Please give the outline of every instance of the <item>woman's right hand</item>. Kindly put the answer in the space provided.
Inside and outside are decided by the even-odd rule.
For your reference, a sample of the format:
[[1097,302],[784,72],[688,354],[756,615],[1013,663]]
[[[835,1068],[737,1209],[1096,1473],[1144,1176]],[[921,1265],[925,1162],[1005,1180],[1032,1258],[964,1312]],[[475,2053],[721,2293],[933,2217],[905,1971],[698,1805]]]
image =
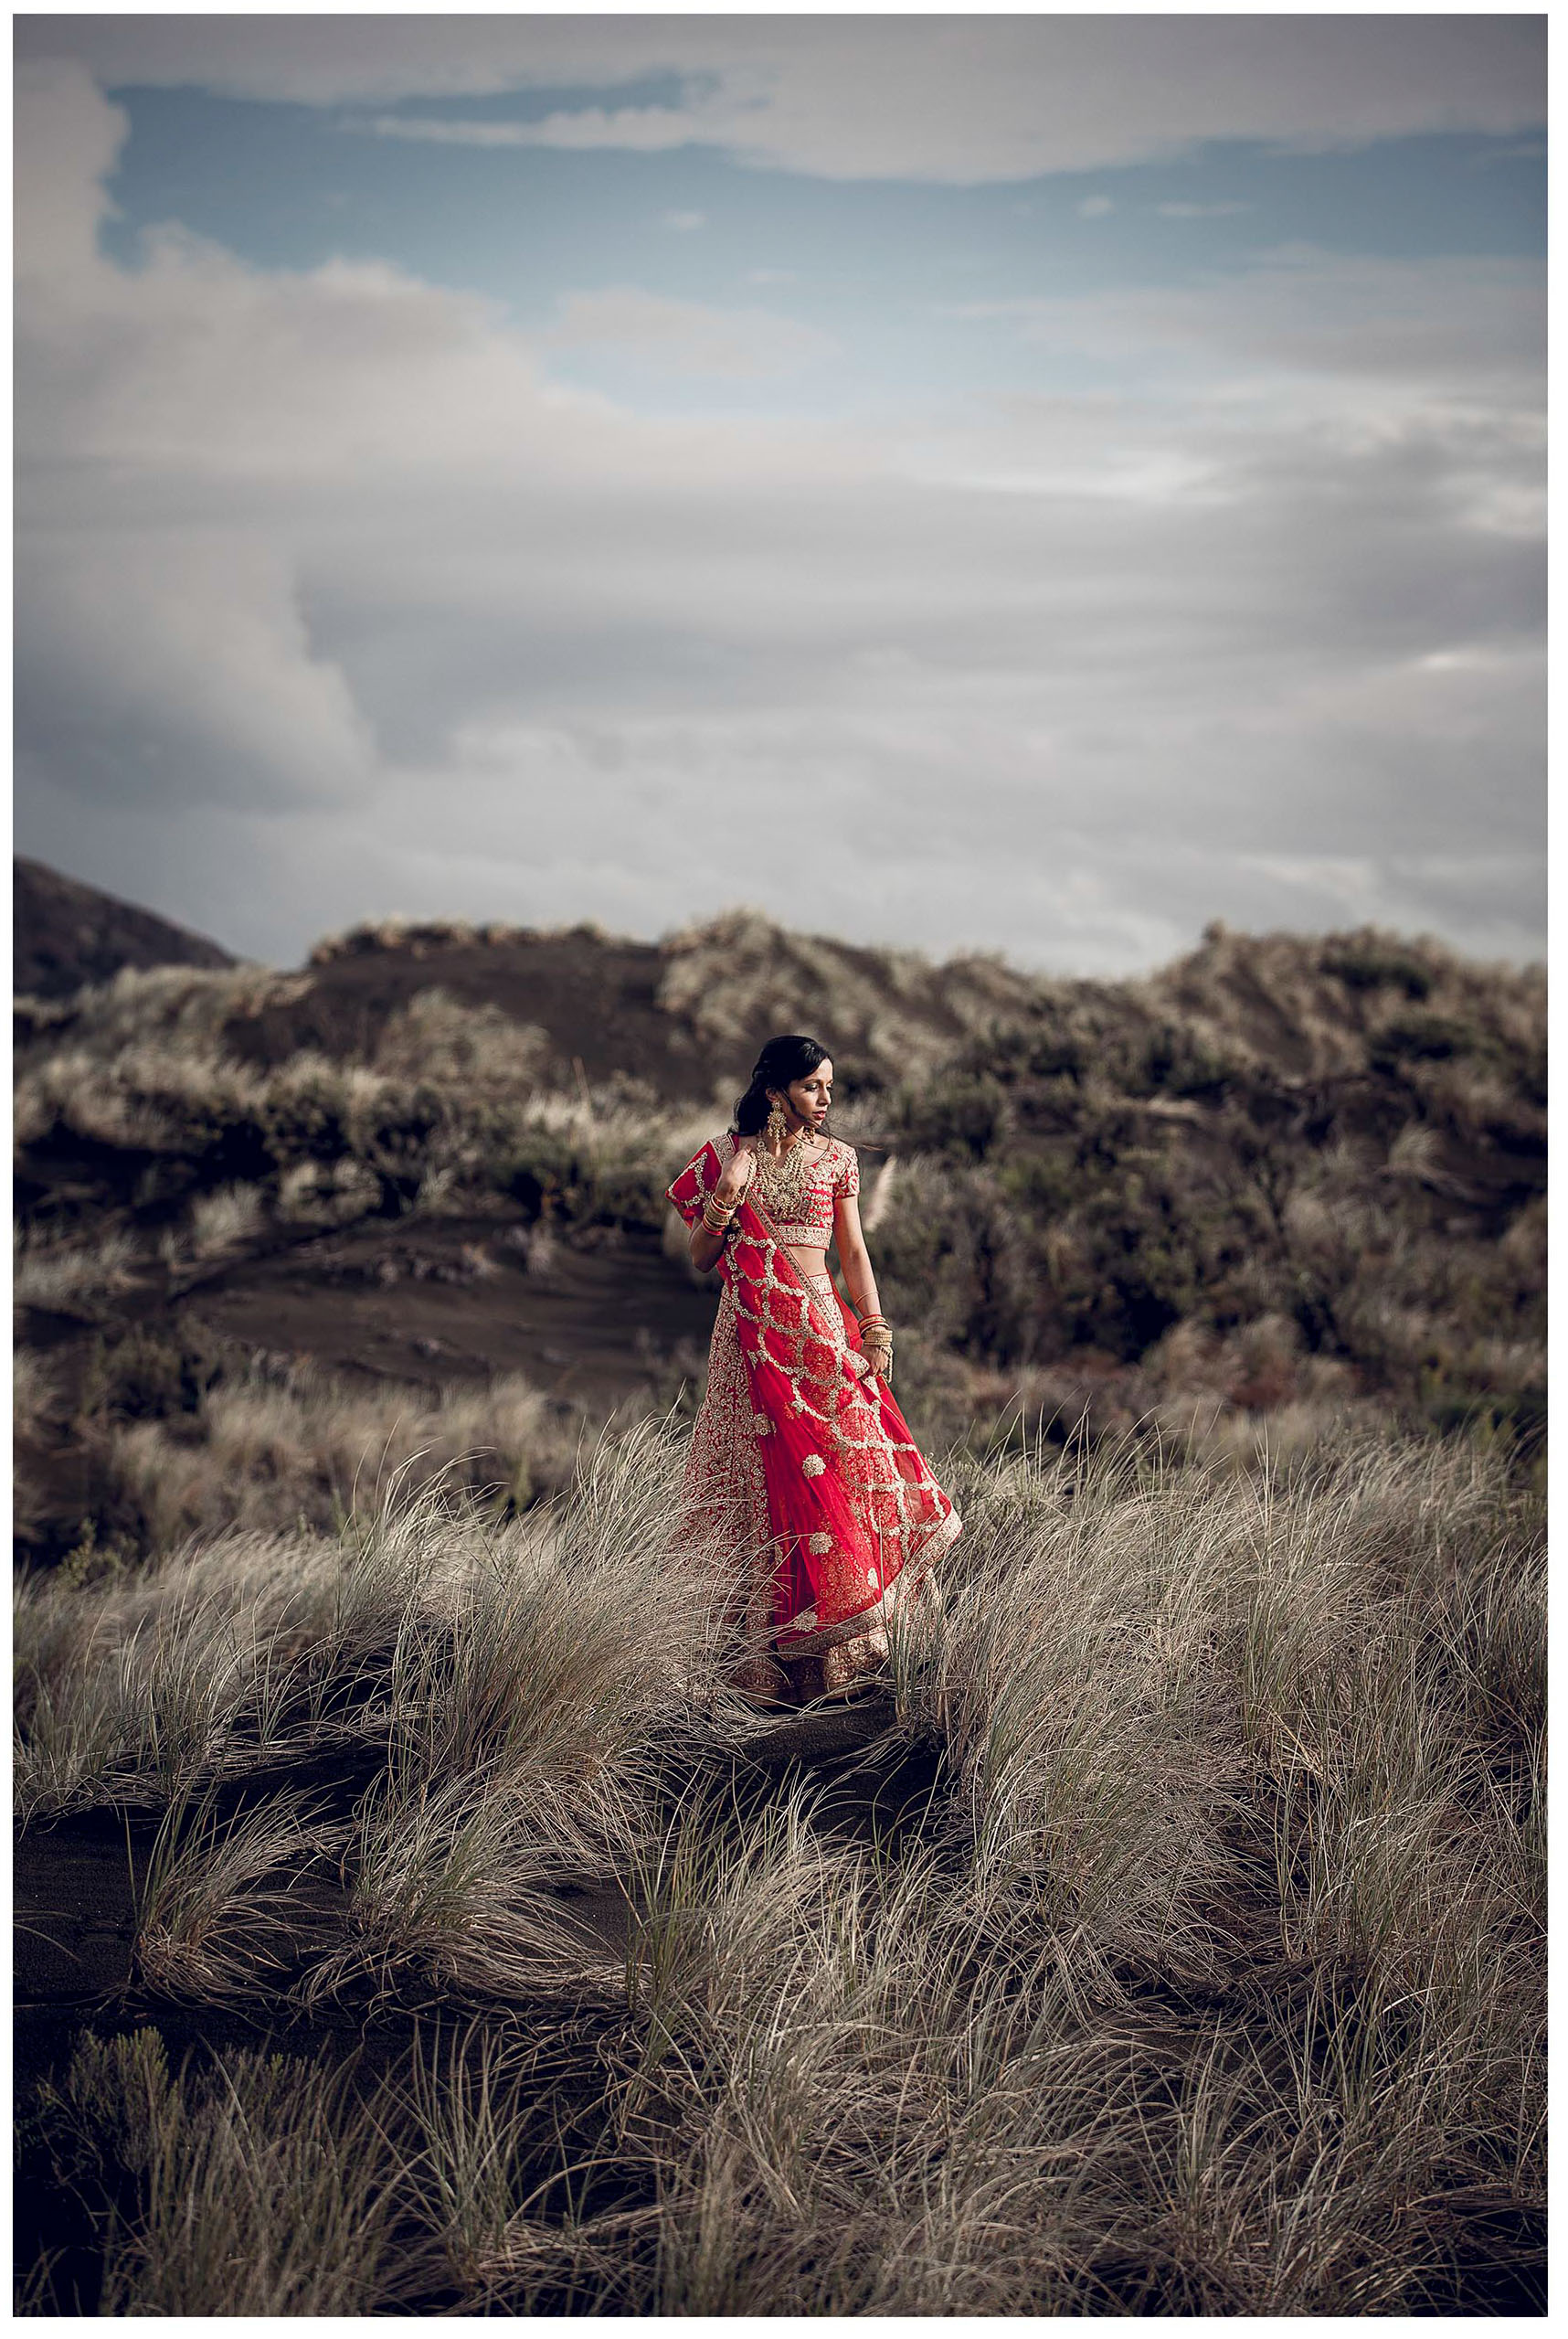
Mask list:
[[755,1154],[758,1142],[755,1136],[745,1135],[737,1138],[735,1154],[721,1175],[715,1190],[716,1198],[726,1207],[737,1203],[756,1174]]

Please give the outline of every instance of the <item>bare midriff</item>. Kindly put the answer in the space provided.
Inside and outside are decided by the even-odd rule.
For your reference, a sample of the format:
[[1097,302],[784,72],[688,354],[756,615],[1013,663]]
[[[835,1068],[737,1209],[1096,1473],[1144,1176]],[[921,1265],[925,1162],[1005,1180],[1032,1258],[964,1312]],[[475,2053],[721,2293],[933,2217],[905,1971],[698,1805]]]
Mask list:
[[827,1273],[826,1249],[795,1245],[781,1246],[791,1262],[802,1276],[821,1277]]

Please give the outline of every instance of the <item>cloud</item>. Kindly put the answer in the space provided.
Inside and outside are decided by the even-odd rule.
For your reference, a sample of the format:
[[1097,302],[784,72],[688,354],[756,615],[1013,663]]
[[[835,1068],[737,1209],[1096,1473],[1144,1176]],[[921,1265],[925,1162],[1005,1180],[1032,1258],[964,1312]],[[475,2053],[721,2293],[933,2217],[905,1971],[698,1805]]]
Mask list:
[[[1319,149],[1457,129],[1518,135],[1545,122],[1544,18],[1526,16],[1160,16],[1139,18],[1136,42],[1118,15],[990,17],[394,16],[376,18],[372,39],[357,16],[18,16],[17,55],[77,58],[108,88],[197,86],[231,95],[323,105],[394,105],[406,99],[473,99],[517,91],[599,91],[606,101],[563,105],[540,122],[490,126],[456,122],[467,141],[656,152],[691,143],[714,144],[754,163],[840,178],[920,178],[962,185],[1168,159],[1208,139],[1248,139]],[[650,76],[673,74],[684,90],[677,104],[616,104],[613,97]],[[430,137],[446,131],[406,123],[387,134]]]
[[1230,381],[1225,397],[1266,394],[1271,402],[1287,394],[1288,376],[1381,377],[1421,385],[1426,396],[1455,397],[1483,383],[1510,407],[1540,409],[1545,353],[1543,286],[1536,263],[1520,260],[1444,255],[1406,260],[1330,253],[1304,244],[1262,252],[1245,266],[1197,282],[1115,288],[1086,293],[1046,293],[949,305],[956,318],[1012,320],[1028,341],[1074,350],[1100,361],[1169,373],[1172,358],[1191,358],[1212,375],[1218,365],[1268,370]]
[[99,228],[111,211],[102,183],[113,166],[130,126],[124,111],[105,101],[87,74],[66,60],[48,58],[17,69],[14,136],[14,185],[26,200],[18,212],[16,264],[25,288],[36,294],[54,275],[90,269],[95,261]]
[[706,223],[706,215],[699,210],[668,210],[662,215],[661,223],[665,229],[676,233],[688,233],[701,229]]
[[1117,207],[1113,199],[1102,195],[1092,195],[1078,201],[1074,207],[1080,218],[1096,218],[1107,216],[1115,211]]
[[[1290,249],[1238,280],[994,308],[1105,388],[950,410],[918,389],[864,420],[806,423],[725,412],[727,388],[789,320],[659,299],[632,286],[577,293],[548,338],[524,335],[498,307],[378,264],[263,270],[177,230],[157,235],[123,268],[97,250],[102,178],[125,125],[79,72],[25,76],[17,305],[18,842],[257,953],[287,960],[325,927],[398,909],[661,929],[747,898],[800,925],[940,949],[986,941],[1053,966],[1110,971],[1167,956],[1215,913],[1240,926],[1383,918],[1516,954],[1537,947],[1542,736],[1538,293],[1505,261],[1347,263]],[[659,420],[567,386],[555,369],[564,348],[610,348],[715,375],[717,409]]]
[[758,309],[726,309],[657,295],[631,286],[568,294],[558,305],[556,321],[546,337],[548,346],[588,349],[630,360],[664,374],[702,376],[737,380],[783,375],[831,356],[836,346],[830,335],[812,326]]
[[1152,207],[1159,216],[1174,218],[1191,219],[1231,216],[1247,212],[1253,207],[1250,204],[1239,201],[1226,201],[1207,203],[1185,201],[1160,202]]
[[651,154],[703,143],[720,143],[716,115],[703,118],[682,110],[661,107],[620,108],[580,107],[562,110],[539,119],[505,121],[382,114],[371,117],[346,116],[339,125],[346,131],[386,138],[487,148],[553,148],[572,151],[611,149]]
[[520,128],[517,143],[571,152],[610,150],[653,154],[701,144],[728,144],[729,111],[715,105],[703,112],[652,106],[609,109],[595,107],[566,108]]
[[339,667],[310,643],[290,552],[258,530],[247,535],[164,525],[115,536],[25,542],[18,563],[16,742],[89,812],[104,799],[166,810],[217,800],[249,805],[265,816],[346,802],[366,809],[375,786],[376,759],[370,724],[355,702]]
[[345,133],[408,142],[451,144],[479,148],[516,148],[535,142],[530,136],[530,125],[516,122],[384,114],[372,117],[346,116],[337,125]]

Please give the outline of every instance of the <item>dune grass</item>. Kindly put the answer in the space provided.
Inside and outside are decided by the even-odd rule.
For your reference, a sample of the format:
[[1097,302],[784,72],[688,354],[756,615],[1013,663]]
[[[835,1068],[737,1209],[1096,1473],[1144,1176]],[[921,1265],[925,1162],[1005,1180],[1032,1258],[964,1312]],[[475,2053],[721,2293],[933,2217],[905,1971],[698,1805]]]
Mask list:
[[[232,2050],[208,2066],[171,2070],[160,2034],[145,2026],[126,2036],[83,2039],[61,2083],[46,2088],[37,2114],[57,2140],[56,2150],[95,2215],[104,2253],[99,2312],[111,2315],[313,2315],[364,2312],[397,2288],[394,2191],[373,2108],[356,2100],[348,2067],[333,2073],[304,2058]],[[35,2312],[58,2312],[46,2279],[30,2302]]]
[[58,1397],[58,1380],[48,1360],[35,1350],[24,1347],[15,1351],[12,1364],[14,1437],[19,1441],[35,1434],[48,1419]]
[[187,1539],[154,1563],[84,1581],[68,1569],[20,1578],[13,1628],[17,1679],[16,1791],[24,1815],[38,1816],[118,1801],[165,1802],[205,1775],[237,1776],[294,1748],[395,1733],[421,1781],[485,1776],[514,1787],[524,1770],[539,1784],[593,1776],[624,1731],[654,1727],[706,1677],[717,1696],[715,1599],[699,1559],[673,1571],[662,1559],[679,1475],[674,1448],[658,1424],[648,1423],[587,1453],[571,1493],[520,1515],[488,1498],[475,1502],[462,1465],[437,1472],[418,1454],[366,1484],[366,1508],[345,1515],[339,1532],[232,1527],[211,1539]]
[[84,1244],[37,1236],[14,1240],[13,1299],[15,1306],[92,1319],[103,1312],[105,1304],[132,1284],[141,1258],[134,1237],[115,1231]]
[[193,1412],[168,1419],[106,1420],[98,1431],[104,1504],[113,1515],[135,1522],[138,1541],[154,1552],[166,1551],[195,1533],[286,1526],[302,1520],[327,1528],[392,1483],[412,1493],[426,1485],[460,1483],[519,1508],[567,1483],[583,1429],[520,1374],[497,1375],[486,1384],[449,1386],[436,1394],[418,1386],[350,1387],[305,1362],[280,1371],[258,1366],[217,1381],[198,1396]]
[[[586,1456],[569,1493],[510,1520],[439,1491],[350,1517],[338,1536],[230,1533],[112,1578],[23,1588],[20,1796],[32,1813],[162,1796],[163,1835],[139,1900],[137,2005],[273,2006],[413,2024],[376,2072],[220,2051],[173,2076],[154,2038],[89,2039],[37,2112],[57,2165],[96,2201],[111,2312],[1393,2313],[1464,2307],[1534,2262],[1542,2208],[1543,1579],[1537,1501],[1484,1445],[1363,1439],[1250,1468],[1160,1459],[1148,1444],[1068,1458],[1049,1445],[952,1464],[968,1526],[932,1603],[895,1632],[894,1697],[861,1781],[748,1766],[756,1725],[725,1687],[724,1582],[702,1558],[672,1561],[678,1437],[646,1424]],[[336,1734],[383,1754],[330,1824],[275,1784],[225,1818],[210,1793]],[[896,1828],[869,1791],[902,1760],[928,1782]],[[314,1856],[337,1898],[302,1926],[291,1882]],[[571,1887],[599,1895],[596,1923],[573,1922]]]
[[178,2001],[228,2001],[271,1987],[289,1966],[303,1926],[294,1894],[303,1868],[323,1848],[323,1837],[308,1826],[308,1808],[302,1798],[283,1792],[250,1812],[220,1813],[211,1793],[175,1799],[165,1811],[145,1865],[135,1883],[136,1972],[139,1984],[152,1994]]

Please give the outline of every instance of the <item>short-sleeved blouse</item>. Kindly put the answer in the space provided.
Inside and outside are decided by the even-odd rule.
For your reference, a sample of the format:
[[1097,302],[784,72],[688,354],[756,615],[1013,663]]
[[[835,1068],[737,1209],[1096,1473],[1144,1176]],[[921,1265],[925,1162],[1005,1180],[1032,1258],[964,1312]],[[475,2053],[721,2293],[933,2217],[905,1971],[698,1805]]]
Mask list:
[[[772,1221],[777,1239],[784,1245],[825,1249],[832,1240],[835,1202],[858,1196],[860,1185],[858,1157],[853,1148],[836,1139],[828,1139],[804,1185],[802,1200],[789,1221],[774,1217],[754,1174],[747,1198],[761,1205]],[[726,1132],[713,1142],[722,1172],[734,1157],[736,1147],[734,1133]]]

